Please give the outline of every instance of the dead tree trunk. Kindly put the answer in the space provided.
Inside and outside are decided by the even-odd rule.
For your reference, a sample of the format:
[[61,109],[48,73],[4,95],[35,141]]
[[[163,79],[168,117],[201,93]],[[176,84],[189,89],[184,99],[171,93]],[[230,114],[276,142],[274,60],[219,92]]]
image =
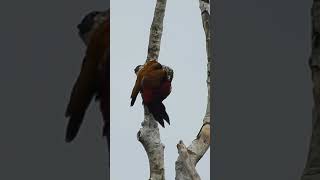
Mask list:
[[179,156],[176,162],[176,180],[200,180],[200,177],[195,168],[197,163],[203,156],[209,148],[210,144],[210,66],[212,61],[210,31],[209,23],[210,15],[210,0],[199,0],[201,13],[202,17],[203,27],[205,32],[206,38],[206,44],[208,64],[207,65],[207,84],[208,90],[207,107],[205,115],[203,120],[203,124],[195,140],[193,140],[191,144],[187,148],[181,140],[177,145],[178,152]]
[[[159,129],[158,124],[152,115],[148,110],[147,107],[144,107],[144,120],[142,123],[142,127],[139,131],[137,135],[138,140],[142,143],[143,146],[146,151],[149,160],[150,172],[150,176],[149,180],[165,180],[164,157],[164,146],[161,142]],[[165,13],[166,4],[166,0],[157,0],[154,15],[152,24],[150,30],[149,44],[148,48],[147,61],[152,60],[158,60],[160,49],[161,41],[163,26],[163,21]],[[167,67],[168,73],[174,73],[171,69]]]
[[314,102],[312,118],[312,133],[309,150],[308,156],[304,171],[301,180],[316,180],[320,179],[320,0],[314,0],[313,5],[311,10],[312,20],[312,50],[311,55],[309,60],[309,64],[311,71],[312,78],[313,84],[313,96]]

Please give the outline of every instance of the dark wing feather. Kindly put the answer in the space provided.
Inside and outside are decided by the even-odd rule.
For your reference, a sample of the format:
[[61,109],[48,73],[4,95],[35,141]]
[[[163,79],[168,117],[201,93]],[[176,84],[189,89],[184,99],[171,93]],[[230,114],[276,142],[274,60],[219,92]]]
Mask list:
[[90,103],[94,96],[97,92],[97,88],[96,67],[94,62],[86,60],[84,60],[80,73],[72,90],[70,100],[66,112],[65,116],[70,118],[67,129],[66,136],[66,141],[72,141],[78,132],[84,117],[86,111]]

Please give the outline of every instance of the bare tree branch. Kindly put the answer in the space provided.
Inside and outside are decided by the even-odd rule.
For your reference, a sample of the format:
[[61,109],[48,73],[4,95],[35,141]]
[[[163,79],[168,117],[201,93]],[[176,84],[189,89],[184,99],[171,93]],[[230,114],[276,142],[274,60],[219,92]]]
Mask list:
[[[143,126],[139,131],[137,135],[138,140],[142,143],[143,146],[146,151],[149,160],[150,172],[150,176],[149,180],[165,180],[164,157],[164,146],[161,141],[160,134],[157,121],[154,118],[145,105],[144,107],[144,120],[141,125]],[[160,49],[161,41],[163,26],[163,21],[165,13],[166,4],[166,0],[157,0],[153,20],[150,31],[149,43],[148,50],[147,61],[152,60],[158,60]],[[164,66],[164,68],[167,72],[169,76],[173,77],[173,72],[171,68]]]
[[160,50],[161,40],[163,28],[163,21],[165,13],[166,3],[168,1],[164,0],[157,0],[152,24],[150,30],[149,43],[148,48],[147,61],[150,60],[157,60],[159,56]]
[[210,1],[206,0],[199,0],[201,13],[202,17],[203,26],[205,33],[206,37],[206,41],[207,59],[208,59],[207,70],[208,74],[207,79],[208,94],[207,103],[207,107],[205,115],[203,120],[203,124],[195,140],[193,140],[191,144],[187,148],[181,140],[177,145],[178,153],[179,154],[178,158],[176,162],[176,180],[200,180],[200,177],[196,170],[196,165],[206,152],[209,148],[210,144],[210,67],[212,59],[210,48],[211,45],[210,36],[209,20],[210,14]]
[[148,156],[150,169],[150,180],[163,180],[165,179],[164,158],[164,145],[161,143],[160,134],[159,130],[158,125],[151,113],[149,113],[147,108],[145,106],[145,118],[143,122],[142,123],[142,127],[139,131],[137,135],[138,139],[142,144]]

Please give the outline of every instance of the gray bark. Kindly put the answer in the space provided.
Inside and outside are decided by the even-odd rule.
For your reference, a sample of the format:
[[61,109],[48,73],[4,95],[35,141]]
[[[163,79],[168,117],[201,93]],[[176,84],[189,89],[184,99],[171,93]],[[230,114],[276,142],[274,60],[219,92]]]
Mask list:
[[205,115],[203,119],[203,124],[196,138],[188,147],[184,144],[182,140],[177,144],[178,154],[179,154],[178,158],[176,162],[176,180],[199,180],[201,179],[195,168],[198,162],[208,150],[210,146],[210,91],[210,67],[212,60],[211,46],[210,31],[209,23],[210,11],[210,1],[199,0],[202,17],[203,27],[205,32],[206,38],[207,60],[208,60],[207,67],[207,84],[208,90],[207,107]]
[[[149,160],[150,174],[149,180],[165,180],[164,157],[164,146],[161,141],[160,136],[159,127],[158,129],[158,124],[152,115],[144,105],[144,120],[141,125],[143,126],[139,131],[137,135],[138,140],[141,142],[147,154]],[[150,30],[149,44],[148,48],[147,61],[152,60],[158,60],[160,49],[161,41],[163,26],[163,21],[165,13],[166,0],[157,0],[152,24]],[[171,68],[164,66],[164,68],[167,72],[170,77],[174,76]]]
[[313,96],[314,102],[312,118],[312,133],[309,150],[307,161],[305,167],[303,174],[301,178],[303,180],[316,180],[320,179],[320,120],[320,79],[320,35],[320,0],[314,0],[313,5],[311,10],[312,22],[312,50],[311,55],[309,60],[309,64],[311,71],[313,86]]
[[150,30],[149,43],[148,48],[147,61],[150,60],[157,60],[159,56],[160,50],[161,40],[163,28],[163,21],[165,13],[166,3],[168,1],[164,0],[157,0],[152,24]]
[[[210,145],[210,66],[212,58],[210,49],[210,31],[209,27],[210,3],[204,0],[199,0],[204,30],[206,35],[206,45],[208,62],[207,67],[207,78],[208,94],[207,107],[202,126],[196,138],[189,147],[185,146],[181,140],[177,146],[179,155],[177,162],[176,163],[176,180],[186,180],[190,179],[195,180],[200,178],[196,171],[195,167],[197,163],[202,157],[208,149]],[[144,107],[144,120],[141,125],[142,126],[137,135],[138,140],[141,142],[148,156],[150,169],[150,180],[165,180],[164,157],[164,150],[165,146],[161,143],[160,134],[158,124],[148,110],[147,107]],[[164,15],[165,14],[166,0],[157,0],[156,6],[153,20],[150,31],[147,61],[152,60],[158,60],[160,49]],[[164,68],[166,70],[169,77],[173,78],[173,70],[165,65]]]

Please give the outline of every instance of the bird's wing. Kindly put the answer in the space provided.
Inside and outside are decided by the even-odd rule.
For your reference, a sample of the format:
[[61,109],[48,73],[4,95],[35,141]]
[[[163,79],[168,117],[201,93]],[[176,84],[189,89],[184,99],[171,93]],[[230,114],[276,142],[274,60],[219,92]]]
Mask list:
[[98,64],[101,59],[104,58],[106,50],[109,44],[109,38],[110,36],[107,30],[108,25],[106,20],[106,23],[101,23],[99,28],[94,32],[87,47],[86,56],[82,66],[80,74],[73,88],[71,95],[70,101],[67,108],[66,115],[67,117],[71,116],[67,128],[66,137],[66,141],[69,142],[73,140],[76,136],[78,132],[86,111],[95,93],[97,93],[98,70]]
[[143,78],[142,82],[142,86],[145,87],[156,89],[160,88],[161,84],[163,80],[166,76],[166,72],[162,69],[156,69],[158,70],[151,71],[146,73]]
[[142,95],[143,101],[146,105],[147,104],[154,102],[160,102],[162,101],[161,97],[162,97],[161,87],[162,83],[162,79],[163,79],[165,75],[165,71],[161,69],[146,73],[142,80]]
[[142,80],[143,80],[145,75],[151,72],[156,70],[160,70],[162,67],[162,65],[156,61],[152,60],[154,61],[148,61],[144,64],[142,69],[138,72],[136,81],[133,90],[132,88],[131,99],[131,106],[133,106],[135,102],[136,98],[139,93],[141,89],[142,84]]
[[76,136],[78,132],[86,111],[94,95],[97,91],[96,67],[94,63],[88,60],[84,60],[80,73],[74,85],[72,90],[70,99],[67,108],[65,116],[70,117],[68,125],[67,124],[66,141],[68,142],[72,141]]

